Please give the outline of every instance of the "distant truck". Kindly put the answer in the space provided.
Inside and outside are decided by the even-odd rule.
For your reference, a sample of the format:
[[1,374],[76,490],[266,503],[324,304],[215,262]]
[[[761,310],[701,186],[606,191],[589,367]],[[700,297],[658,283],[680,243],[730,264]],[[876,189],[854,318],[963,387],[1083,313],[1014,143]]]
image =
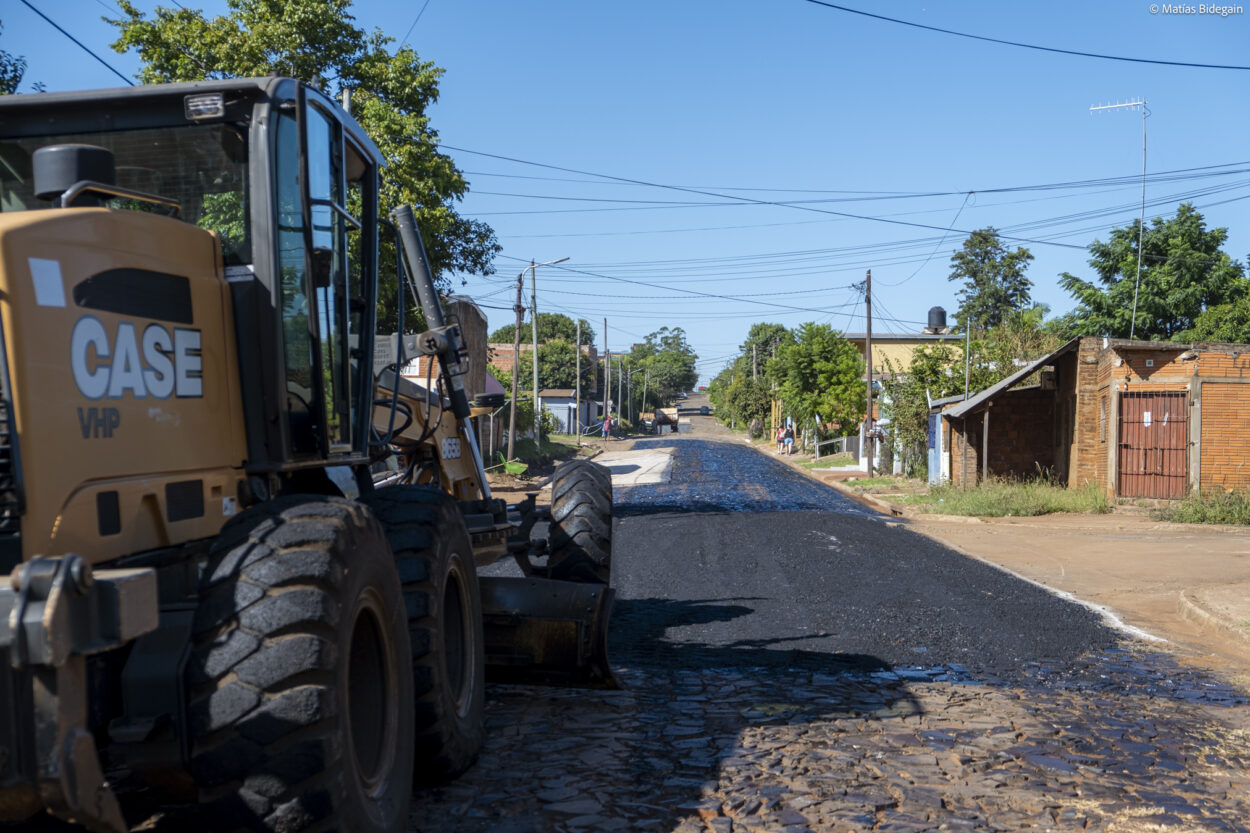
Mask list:
[[641,423],[646,430],[656,433],[664,433],[668,431],[675,431],[678,423],[678,408],[661,408],[651,412],[643,412],[639,415]]

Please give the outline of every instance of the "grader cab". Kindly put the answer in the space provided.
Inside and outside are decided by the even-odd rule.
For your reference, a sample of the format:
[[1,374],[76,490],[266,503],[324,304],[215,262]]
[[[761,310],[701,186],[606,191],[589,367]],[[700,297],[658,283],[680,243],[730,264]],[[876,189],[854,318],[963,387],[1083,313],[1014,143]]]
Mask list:
[[[136,820],[124,796],[149,793],[192,804],[210,829],[401,831],[413,785],[453,777],[473,763],[482,740],[486,669],[505,679],[611,686],[605,646],[610,606],[611,484],[605,470],[583,460],[556,470],[550,506],[493,499],[481,462],[463,372],[468,357],[457,325],[444,320],[411,208],[380,216],[381,153],[342,106],[299,81],[273,77],[0,98],[0,568],[11,580],[0,592],[0,822],[24,821],[42,810],[94,830],[118,833]],[[420,385],[372,362],[380,269],[420,297],[426,324],[418,349],[438,360],[437,384]],[[525,578],[479,578],[477,569],[511,556]],[[381,264],[379,234],[394,240],[402,262]],[[372,472],[386,462],[393,473],[377,488]]]

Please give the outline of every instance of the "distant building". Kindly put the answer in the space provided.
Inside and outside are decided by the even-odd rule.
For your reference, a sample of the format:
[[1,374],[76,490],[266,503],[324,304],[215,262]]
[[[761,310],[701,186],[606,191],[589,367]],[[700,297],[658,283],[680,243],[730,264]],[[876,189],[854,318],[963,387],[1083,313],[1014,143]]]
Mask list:
[[[494,366],[505,375],[510,374],[515,364],[514,346],[512,343],[492,342],[487,345],[488,363]],[[581,345],[583,367],[588,363],[591,367],[599,364],[599,355],[594,345]],[[598,393],[598,374],[590,374],[590,387],[583,391],[583,395]],[[524,355],[532,352],[532,344],[528,342],[522,342],[520,346],[520,353]],[[518,379],[519,386],[522,391],[532,389],[532,382],[527,385],[526,379]]]
[[583,429],[593,423],[598,422],[600,410],[599,404],[584,396],[580,404],[580,409],[575,402],[575,389],[543,389],[538,392],[543,409],[554,416],[558,424],[557,433],[570,434],[577,433],[575,426]]
[[993,386],[952,404],[947,400],[933,405],[941,411],[930,446],[939,450],[940,474],[954,484],[973,484],[988,476],[1031,478],[1042,470],[1064,485],[1098,484],[1110,497],[1178,499],[1193,491],[1248,489],[1250,481],[1250,344],[1176,343],[1086,337],[1073,340]]

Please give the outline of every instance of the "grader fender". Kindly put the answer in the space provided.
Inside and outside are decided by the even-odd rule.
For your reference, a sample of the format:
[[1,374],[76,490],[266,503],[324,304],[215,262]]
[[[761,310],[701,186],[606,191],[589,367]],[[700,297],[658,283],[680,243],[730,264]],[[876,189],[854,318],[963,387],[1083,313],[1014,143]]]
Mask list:
[[615,592],[605,585],[538,578],[480,577],[488,677],[491,681],[605,689],[616,689],[620,687],[611,670],[607,654],[607,632]]

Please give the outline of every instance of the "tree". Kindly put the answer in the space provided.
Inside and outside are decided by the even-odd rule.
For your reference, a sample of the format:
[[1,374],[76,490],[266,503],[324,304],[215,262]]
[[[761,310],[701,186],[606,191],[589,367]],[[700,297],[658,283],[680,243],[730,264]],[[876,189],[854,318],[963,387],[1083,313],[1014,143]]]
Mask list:
[[[150,20],[128,0],[117,0],[124,17],[108,21],[121,32],[113,47],[118,53],[136,48],[143,63],[140,78],[144,83],[263,76],[273,73],[301,79],[336,97],[350,89],[353,114],[381,150],[388,164],[382,186],[382,214],[395,205],[413,204],[436,284],[445,288],[450,271],[487,275],[493,273],[492,258],[501,249],[489,225],[459,216],[455,207],[468,190],[468,184],[452,160],[437,150],[438,136],[425,113],[439,96],[438,81],[444,71],[406,47],[393,52],[388,47],[394,40],[377,31],[369,33],[353,25],[349,0],[227,0],[228,14],[207,19],[197,10],[157,8]],[[380,274],[379,331],[396,329],[396,275]],[[381,263],[394,263],[393,253],[383,252]],[[420,320],[414,309],[407,321]],[[384,248],[394,244],[383,234]]]
[[[540,344],[557,338],[571,344],[577,339],[577,323],[569,316],[557,313],[540,313],[537,318],[537,335]],[[496,343],[513,343],[517,325],[508,323],[490,334],[489,341]],[[581,318],[581,345],[594,345],[595,332],[587,320]],[[526,343],[531,337],[530,325],[523,323],[521,340]]]
[[886,373],[882,379],[883,395],[880,399],[883,415],[889,417],[892,437],[901,449],[904,474],[917,478],[927,466],[926,447],[930,399],[938,399],[963,390],[963,345],[941,341],[914,351],[907,368],[896,367],[889,357],[885,359]]
[[[1226,228],[1207,229],[1202,216],[1191,203],[1182,203],[1172,219],[1155,218],[1143,236],[1140,286],[1137,281],[1139,222],[1111,230],[1109,242],[1094,241],[1089,247],[1097,284],[1063,272],[1059,282],[1078,302],[1077,315],[1084,318],[1084,335],[1161,340],[1171,339],[1194,327],[1201,313],[1213,307],[1233,303],[1244,297],[1250,284],[1245,279],[1243,266],[1220,249],[1229,236]],[[1136,288],[1136,325],[1132,321]]]
[[949,281],[963,280],[965,286],[959,293],[960,307],[955,316],[961,330],[971,326],[984,330],[998,326],[1015,312],[1023,311],[1030,304],[1030,290],[1032,283],[1023,273],[1034,256],[1026,249],[1020,247],[1010,252],[1002,243],[995,228],[989,227],[973,231],[965,241],[961,250],[952,255]]
[[[577,354],[571,342],[563,339],[552,339],[539,344],[539,390],[546,388],[574,388],[577,377]],[[529,389],[534,382],[534,363],[528,350],[521,354],[520,367],[520,388]],[[584,354],[581,359],[581,392],[587,395],[596,371]]]
[[[0,49],[0,94],[10,94],[15,93],[24,75],[27,64],[25,57],[13,55]],[[0,22],[0,35],[3,31],[3,26]]]
[[757,367],[761,370],[766,367],[767,361],[775,357],[778,346],[786,340],[789,332],[785,325],[765,322],[753,324],[745,341],[740,345],[741,357],[747,361],[752,368],[752,376],[756,375],[753,368]]
[[[745,374],[738,374],[725,392],[724,401],[730,416],[738,425],[747,426],[756,421],[763,425],[770,418],[772,398],[769,384],[762,379],[755,379]],[[722,416],[718,407],[718,416]]]
[[1175,340],[1189,342],[1206,341],[1210,342],[1243,343],[1250,342],[1250,293],[1231,303],[1217,305],[1209,308],[1198,316],[1193,327],[1178,334]]
[[626,357],[626,370],[639,369],[645,372],[648,392],[654,393],[656,401],[665,402],[671,401],[677,393],[691,389],[698,383],[698,373],[696,363],[698,357],[687,341],[683,328],[663,328],[646,336],[644,342],[633,345]]
[[863,420],[866,409],[864,398],[864,361],[854,346],[834,332],[829,325],[808,322],[802,325],[780,344],[775,362],[770,368],[779,377],[782,397],[790,414],[802,425],[812,424],[818,416],[822,423],[833,423],[845,434]]

